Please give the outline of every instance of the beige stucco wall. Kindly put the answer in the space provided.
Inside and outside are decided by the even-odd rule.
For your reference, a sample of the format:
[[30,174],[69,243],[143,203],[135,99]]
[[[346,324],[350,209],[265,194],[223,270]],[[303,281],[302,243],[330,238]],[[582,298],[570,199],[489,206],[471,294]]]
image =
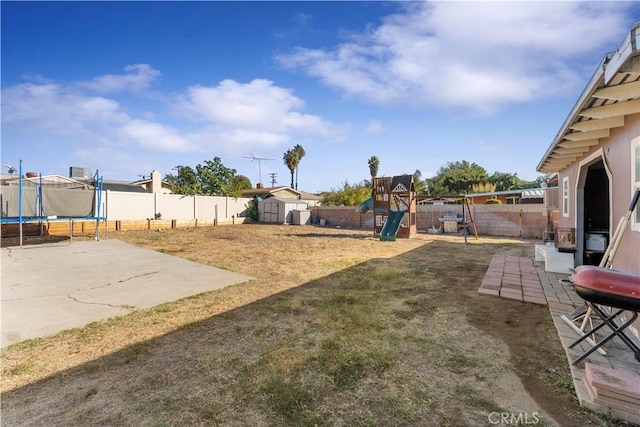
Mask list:
[[[633,191],[632,186],[632,173],[633,161],[631,157],[631,141],[640,136],[640,114],[626,116],[624,127],[611,129],[610,137],[600,139],[600,143],[582,158],[591,159],[603,158],[609,173],[610,187],[610,200],[611,212],[609,220],[610,226],[610,236],[612,236],[620,220],[627,212]],[[618,269],[640,274],[640,230],[632,230],[630,223],[626,228],[623,239],[615,256],[612,267]],[[560,211],[558,223],[560,228],[576,228],[576,236],[579,236],[580,221],[578,221],[577,188],[580,177],[581,162],[576,162],[564,170],[559,171],[559,185],[562,191],[562,184],[565,177],[569,177],[570,200],[568,217],[564,217],[562,213],[562,192],[560,195]]]

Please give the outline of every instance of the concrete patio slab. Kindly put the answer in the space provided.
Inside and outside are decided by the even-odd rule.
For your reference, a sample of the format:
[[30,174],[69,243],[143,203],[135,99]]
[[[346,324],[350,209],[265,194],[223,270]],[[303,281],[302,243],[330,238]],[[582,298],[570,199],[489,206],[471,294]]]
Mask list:
[[48,245],[2,248],[1,259],[0,316],[1,348],[25,340],[41,337],[134,311],[251,280],[250,276],[208,266],[169,255],[142,248],[113,239],[98,241],[80,241],[65,245]]

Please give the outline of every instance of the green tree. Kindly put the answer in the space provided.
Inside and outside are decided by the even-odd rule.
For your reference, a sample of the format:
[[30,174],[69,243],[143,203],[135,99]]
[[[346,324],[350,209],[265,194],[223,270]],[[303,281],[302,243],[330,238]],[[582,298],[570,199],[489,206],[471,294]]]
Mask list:
[[242,193],[242,190],[248,189],[252,189],[252,184],[248,177],[241,175],[237,175],[233,177],[233,186],[232,193],[233,197],[241,197]]
[[234,189],[234,178],[237,170],[225,167],[219,157],[215,157],[213,161],[209,160],[205,161],[203,165],[199,163],[196,167],[197,174],[202,186],[202,192],[204,195],[227,196],[231,196]]
[[251,183],[248,178],[241,175],[236,175],[236,170],[231,168],[225,167],[219,157],[214,157],[214,159],[205,161],[204,164],[198,164],[195,168],[179,165],[175,169],[179,172],[175,175],[170,174],[165,176],[165,181],[169,182],[172,186],[172,193],[190,196],[197,195],[233,196],[237,198],[240,194],[241,190],[252,188]]
[[363,202],[371,196],[371,188],[363,183],[350,185],[346,180],[341,189],[333,189],[329,192],[325,193],[322,200],[322,204],[326,206],[357,206]]
[[201,183],[194,169],[188,166],[179,165],[175,168],[179,172],[175,175],[170,174],[165,176],[164,180],[168,182],[172,185],[171,193],[185,195],[189,196],[202,194],[202,188]]
[[301,145],[298,144],[294,146],[293,151],[296,157],[295,176],[295,190],[298,190],[298,174],[299,164],[302,159],[306,154],[305,150],[304,149]]
[[495,172],[489,176],[488,182],[496,185],[496,191],[504,191],[520,189],[524,188],[524,181],[519,178],[516,173]]
[[285,152],[283,156],[283,161],[290,171],[291,175],[291,188],[295,190],[294,181],[294,171],[296,170],[298,162],[296,154],[293,149],[290,149]]
[[413,174],[414,187],[416,195],[426,195],[427,193],[426,189],[427,187],[425,181],[422,180],[422,174],[420,170],[416,169],[416,170]]
[[368,164],[371,178],[373,183],[373,179],[377,176],[379,168],[379,160],[376,156],[372,156],[368,159]]
[[428,180],[429,192],[434,195],[457,194],[462,194],[470,192],[473,184],[477,184],[488,180],[488,176],[486,170],[475,163],[470,163],[467,161],[449,162],[440,168],[434,177]]

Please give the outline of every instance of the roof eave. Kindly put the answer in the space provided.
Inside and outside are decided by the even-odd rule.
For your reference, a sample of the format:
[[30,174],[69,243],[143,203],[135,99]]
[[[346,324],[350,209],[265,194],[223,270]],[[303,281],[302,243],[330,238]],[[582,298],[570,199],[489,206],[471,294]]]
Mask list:
[[558,146],[559,143],[563,140],[563,136],[567,133],[569,127],[574,121],[578,115],[579,111],[582,110],[593,94],[598,86],[599,82],[603,81],[605,72],[605,66],[612,53],[608,53],[603,59],[598,66],[595,72],[579,98],[575,104],[559,130],[555,136],[553,141],[545,153],[542,159],[537,166],[537,172],[550,173],[552,172],[543,170],[544,165],[549,157]]
[[608,53],[602,60],[575,104],[556,135],[552,143],[546,151],[541,160],[537,166],[536,171],[543,173],[553,173],[559,171],[546,168],[545,165],[553,152],[557,149],[559,144],[568,132],[569,128],[574,122],[578,116],[580,111],[584,109],[591,97],[601,84],[607,85],[613,76],[624,67],[629,59],[638,54],[638,41],[640,38],[640,23],[636,23],[620,46],[616,51]]

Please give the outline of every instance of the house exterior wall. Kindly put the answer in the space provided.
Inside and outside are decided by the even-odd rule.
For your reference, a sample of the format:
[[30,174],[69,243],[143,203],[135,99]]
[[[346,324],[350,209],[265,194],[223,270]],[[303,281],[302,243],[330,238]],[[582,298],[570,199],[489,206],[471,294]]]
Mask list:
[[[631,142],[640,135],[640,114],[626,115],[624,127],[611,129],[610,137],[600,139],[600,144],[584,155],[583,159],[601,155],[611,175],[610,180],[610,199],[611,213],[609,221],[610,225],[609,235],[612,236],[621,218],[627,213],[632,194],[632,181],[633,165],[631,157]],[[585,228],[578,219],[580,215],[577,198],[578,181],[580,177],[581,162],[576,162],[558,173],[561,188],[564,179],[568,177],[569,187],[569,209],[568,216],[563,216],[562,201],[562,194],[560,194],[560,211],[558,217],[558,228],[575,229],[578,236],[580,227]],[[623,239],[613,261],[612,267],[617,269],[640,274],[640,230],[633,230],[631,224],[627,224]]]
[[293,191],[288,188],[284,188],[272,192],[273,197],[286,198],[293,198],[297,199],[299,194]]

